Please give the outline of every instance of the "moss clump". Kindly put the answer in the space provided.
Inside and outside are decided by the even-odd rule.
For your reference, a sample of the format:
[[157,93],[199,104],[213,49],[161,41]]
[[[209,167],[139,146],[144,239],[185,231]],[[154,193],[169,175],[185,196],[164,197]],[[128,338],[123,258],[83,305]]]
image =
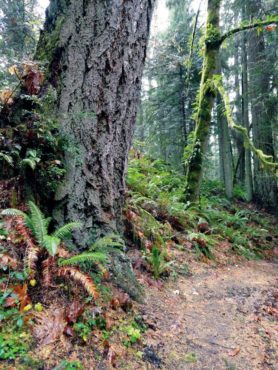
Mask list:
[[44,31],[41,34],[37,49],[35,56],[35,59],[38,60],[45,62],[51,61],[53,56],[55,52],[55,51],[59,45],[60,37],[61,30],[65,20],[65,15],[60,15],[62,16],[59,16],[56,22],[55,27],[52,31],[51,33]]

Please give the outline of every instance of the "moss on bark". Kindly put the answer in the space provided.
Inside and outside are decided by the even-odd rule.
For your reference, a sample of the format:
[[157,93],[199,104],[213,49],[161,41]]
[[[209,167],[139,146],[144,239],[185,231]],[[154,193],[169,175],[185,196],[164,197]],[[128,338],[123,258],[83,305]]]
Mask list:
[[194,202],[198,200],[202,176],[203,159],[206,149],[209,134],[211,119],[211,114],[213,106],[217,93],[212,82],[214,76],[217,72],[219,63],[219,50],[220,46],[219,41],[221,36],[219,26],[220,0],[209,0],[208,5],[208,14],[204,42],[204,58],[201,83],[200,90],[197,99],[197,109],[195,115],[196,127],[194,137],[192,154],[188,160],[186,178],[185,201]]

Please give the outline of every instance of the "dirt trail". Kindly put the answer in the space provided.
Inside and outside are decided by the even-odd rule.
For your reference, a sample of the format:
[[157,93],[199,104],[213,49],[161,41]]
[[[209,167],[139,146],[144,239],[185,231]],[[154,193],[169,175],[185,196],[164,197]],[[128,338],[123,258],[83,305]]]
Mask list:
[[174,369],[178,370],[189,369],[211,370],[230,369],[245,370],[268,369],[278,369],[278,264],[262,261],[251,261],[241,265],[210,270],[196,274],[189,278],[181,278],[175,283],[170,283],[162,290],[152,288],[147,291],[146,304],[143,309],[144,318],[151,327],[147,333],[145,352],[145,364],[138,367],[134,365],[133,369]]

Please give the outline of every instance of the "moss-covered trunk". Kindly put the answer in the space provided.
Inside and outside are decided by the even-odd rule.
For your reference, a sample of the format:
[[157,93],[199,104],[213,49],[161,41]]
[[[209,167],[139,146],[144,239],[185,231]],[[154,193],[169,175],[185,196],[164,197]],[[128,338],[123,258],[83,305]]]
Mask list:
[[52,0],[47,15],[44,32],[42,33],[37,52],[37,59],[47,59],[50,63],[49,80],[58,90],[57,112],[60,123],[60,133],[69,141],[68,149],[65,155],[67,174],[64,182],[57,193],[56,198],[58,203],[56,218],[61,222],[72,220],[81,220],[85,228],[75,237],[78,244],[87,245],[101,234],[111,231],[116,231],[120,225],[125,192],[125,176],[128,153],[131,143],[140,93],[141,81],[154,0],[105,1],[101,0],[66,0],[60,1]]
[[208,0],[208,11],[204,47],[204,58],[202,76],[198,100],[198,104],[196,114],[196,125],[193,143],[192,153],[187,163],[186,184],[186,193],[185,195],[186,201],[194,202],[198,200],[200,191],[202,176],[203,161],[209,135],[212,111],[217,94],[212,82],[219,69],[220,30],[219,25],[220,19],[220,0]]

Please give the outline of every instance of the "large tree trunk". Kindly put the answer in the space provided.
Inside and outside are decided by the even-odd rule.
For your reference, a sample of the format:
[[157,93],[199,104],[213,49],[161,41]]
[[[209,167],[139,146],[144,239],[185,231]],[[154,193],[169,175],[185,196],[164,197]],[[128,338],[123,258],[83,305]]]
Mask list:
[[58,207],[56,216],[59,221],[78,220],[83,222],[84,228],[75,238],[79,245],[87,245],[101,234],[119,229],[125,192],[125,177],[128,153],[132,139],[140,91],[143,68],[154,0],[105,0],[52,0],[47,13],[45,28],[38,45],[37,59],[50,59],[49,81],[57,87],[58,95],[57,108],[61,133],[68,141],[69,147],[65,155],[67,172],[65,180],[57,194]]
[[[262,34],[258,34],[255,30],[250,33],[249,54],[249,65],[251,89],[250,89],[252,113],[252,125],[254,145],[266,154],[271,155],[274,159],[274,149],[272,131],[272,114],[268,110],[269,84],[270,79],[269,72],[265,65],[265,57],[266,53],[264,37]],[[256,200],[263,204],[274,208],[277,204],[277,183],[274,177],[265,172],[262,168],[259,161],[255,156],[254,161],[254,196]],[[261,1],[255,0],[249,0],[249,4],[248,11],[250,16],[257,17],[259,12],[262,7]]]

